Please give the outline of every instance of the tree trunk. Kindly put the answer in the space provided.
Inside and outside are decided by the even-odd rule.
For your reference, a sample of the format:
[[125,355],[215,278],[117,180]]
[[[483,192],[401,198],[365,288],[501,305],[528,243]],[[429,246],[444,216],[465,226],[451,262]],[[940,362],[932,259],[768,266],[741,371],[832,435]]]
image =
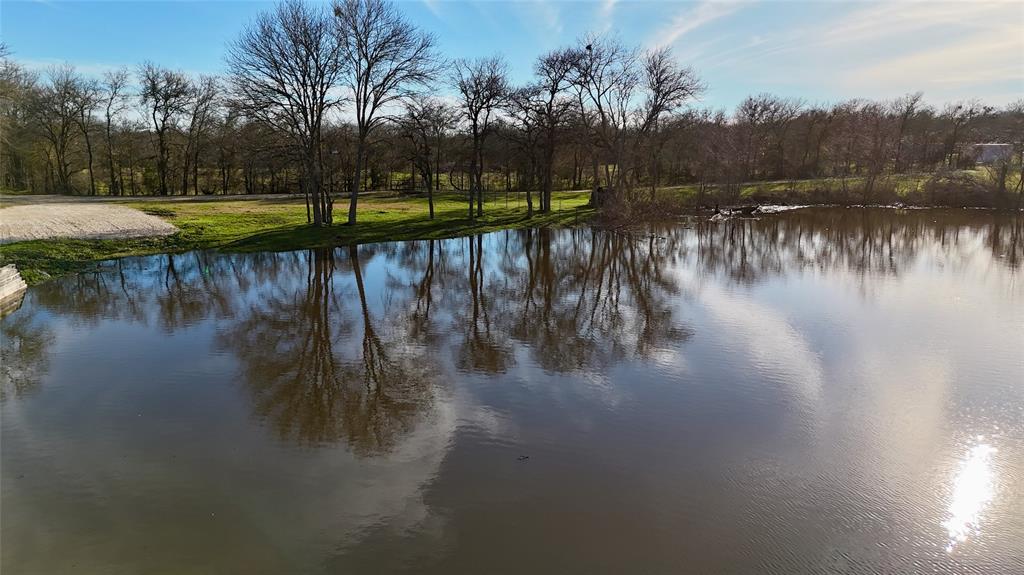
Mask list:
[[476,135],[474,134],[473,150],[470,165],[470,182],[468,188],[468,214],[470,219],[474,219],[475,215],[474,203],[475,197],[476,179],[477,167],[476,169],[477,156],[476,149],[478,145]]
[[305,203],[307,220],[307,224],[312,223],[311,214],[310,186],[310,179],[308,176],[303,184],[303,187]]
[[547,135],[544,153],[544,170],[542,186],[541,205],[541,212],[548,213],[551,211],[551,198],[553,190],[553,172],[555,136],[552,130]]
[[96,196],[96,190],[94,172],[94,165],[93,152],[91,144],[91,139],[88,134],[88,130],[83,129],[83,134],[85,138],[87,153],[88,170],[90,189],[90,196]]
[[365,134],[360,134],[357,144],[355,167],[354,174],[350,188],[350,198],[347,222],[348,225],[355,225],[357,217],[357,201],[361,179],[365,149]]
[[189,177],[191,169],[191,156],[190,147],[187,147],[182,156],[183,163],[182,168],[182,174],[181,195],[186,196],[188,195],[188,189]]
[[428,207],[429,209],[429,219],[433,220],[435,216],[434,196],[432,180],[428,180],[427,183]]
[[164,134],[160,133],[158,137],[158,175],[161,195],[165,196],[169,195],[169,191],[167,181],[167,175],[168,161],[166,144]]
[[323,202],[321,185],[322,181],[320,167],[316,150],[316,144],[310,149],[305,150],[305,158],[307,179],[306,186],[309,191],[309,195],[312,200],[313,218],[313,225],[318,226],[322,226],[327,220],[328,216],[324,210],[325,206]]
[[137,191],[135,177],[135,163],[134,156],[133,147],[129,147],[129,179],[131,194],[133,196],[137,195]]
[[193,159],[192,167],[193,173],[192,172],[193,180],[193,188],[195,195],[199,195],[198,174],[199,170],[198,167],[200,151],[198,141],[196,143]]
[[482,216],[483,214],[484,193],[483,174],[483,161],[482,144],[481,146],[480,157],[478,158],[477,167],[477,211],[477,216]]
[[106,135],[107,152],[109,179],[109,193],[112,195],[121,195],[121,190],[118,185],[118,174],[115,173],[111,123],[111,120],[108,114],[107,119],[105,135]]

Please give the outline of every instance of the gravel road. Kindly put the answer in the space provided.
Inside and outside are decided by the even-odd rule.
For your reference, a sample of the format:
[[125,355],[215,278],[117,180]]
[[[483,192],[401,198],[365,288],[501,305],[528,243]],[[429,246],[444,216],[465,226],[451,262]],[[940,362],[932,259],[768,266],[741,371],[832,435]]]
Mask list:
[[116,239],[171,235],[179,230],[175,226],[159,218],[128,207],[105,203],[66,202],[54,203],[35,203],[11,202],[4,198],[7,207],[0,209],[0,244],[36,239],[57,238],[97,239]]

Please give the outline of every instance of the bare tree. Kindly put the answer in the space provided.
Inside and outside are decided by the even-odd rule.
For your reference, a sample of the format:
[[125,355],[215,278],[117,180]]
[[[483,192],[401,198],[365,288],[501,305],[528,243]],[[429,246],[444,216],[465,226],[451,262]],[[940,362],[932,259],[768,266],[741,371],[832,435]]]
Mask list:
[[93,116],[101,100],[99,83],[92,79],[81,77],[77,77],[74,84],[76,113],[75,121],[84,139],[86,151],[87,169],[89,180],[89,194],[96,196],[96,183],[94,175],[94,157],[92,141]]
[[890,107],[890,112],[894,114],[898,117],[898,124],[896,138],[896,144],[893,161],[893,168],[896,173],[901,172],[902,166],[901,161],[904,141],[908,126],[911,120],[922,105],[923,92],[915,92],[917,93],[908,94],[893,101]]
[[[585,46],[577,51],[573,81],[576,86],[581,113],[596,145],[604,154],[605,180],[617,198],[629,191],[637,177],[635,160],[642,143],[658,126],[664,115],[673,112],[703,88],[693,71],[677,64],[668,49],[653,50],[643,54],[623,46],[616,40],[605,37],[591,36],[584,39]],[[594,160],[595,182],[598,178],[596,156]],[[636,104],[642,94],[642,104]]]
[[[632,150],[647,149],[660,151],[658,133],[664,116],[675,112],[682,104],[696,96],[703,88],[695,73],[689,68],[680,67],[671,55],[668,47],[648,52],[644,58],[644,73],[643,80],[646,93],[646,98],[630,129],[634,139]],[[642,140],[653,135],[656,142],[651,146],[642,146]],[[657,163],[657,153],[653,153],[650,161]],[[652,185],[652,200],[654,187]]]
[[445,137],[456,122],[457,114],[453,107],[437,99],[426,99],[419,102],[408,102],[404,116],[399,121],[401,131],[412,145],[413,161],[425,184],[428,198],[429,218],[434,219],[434,189],[439,180],[440,160]]
[[219,87],[216,79],[208,76],[203,76],[191,85],[189,101],[186,108],[186,113],[189,119],[186,134],[186,144],[183,151],[182,194],[187,196],[189,179],[191,175],[194,195],[200,193],[198,180],[199,166],[199,159],[203,140],[212,122],[219,95]]
[[888,162],[890,145],[892,137],[892,118],[887,112],[883,104],[872,102],[866,102],[859,111],[861,124],[865,138],[865,145],[859,163],[865,167],[867,172],[862,194],[862,199],[866,204],[871,198],[877,181]]
[[32,187],[33,179],[33,149],[38,141],[35,135],[38,131],[29,112],[38,93],[37,76],[13,60],[8,46],[0,41],[0,127],[0,186],[9,189],[20,189]]
[[[509,92],[507,64],[500,56],[471,60],[460,60],[454,63],[453,82],[461,99],[460,106],[464,120],[468,122],[472,145],[470,163],[469,213],[470,218],[483,214],[483,152],[485,140],[492,130],[494,117],[505,101]],[[476,209],[474,212],[474,201],[476,201]]]
[[576,89],[581,118],[589,134],[592,150],[593,186],[592,203],[597,204],[603,200],[596,194],[600,184],[599,166],[603,161],[605,181],[613,194],[620,192],[625,184],[623,167],[626,150],[627,124],[631,114],[630,106],[641,80],[638,70],[636,50],[627,48],[613,38],[597,36],[588,36],[581,43],[586,44],[579,49],[573,76],[573,84]]
[[125,94],[130,76],[128,69],[123,68],[115,71],[109,71],[104,74],[101,86],[104,109],[104,132],[106,148],[109,180],[109,194],[114,195],[120,195],[124,192],[119,186],[118,173],[115,168],[114,151],[114,123],[119,114],[123,112],[126,106]]
[[227,58],[235,107],[247,116],[272,127],[289,138],[302,163],[307,202],[312,198],[313,222],[317,226],[332,223],[332,202],[329,194],[323,193],[322,161],[321,156],[322,132],[325,114],[342,102],[332,90],[342,73],[341,48],[335,40],[333,23],[324,10],[297,0],[285,0],[272,11],[262,13],[229,49]]
[[405,18],[389,0],[336,0],[334,6],[337,36],[347,75],[346,82],[352,93],[357,127],[355,169],[351,184],[348,224],[356,223],[357,198],[367,149],[367,138],[383,120],[382,109],[409,97],[429,82],[439,68],[434,51],[435,40],[433,36],[418,29]]
[[185,112],[190,92],[190,83],[183,74],[159,67],[148,61],[140,67],[139,73],[141,85],[141,100],[151,118],[157,142],[157,167],[160,194],[165,196],[169,194],[170,147],[169,132],[175,128],[180,115]]
[[72,193],[70,158],[69,158],[77,124],[79,110],[78,87],[79,79],[73,67],[66,65],[50,69],[46,83],[35,96],[29,107],[29,112],[49,146],[56,178],[55,187],[59,193]]
[[952,168],[959,167],[961,156],[959,149],[965,130],[970,127],[971,122],[976,119],[987,115],[994,111],[992,107],[983,104],[976,100],[965,101],[947,106],[941,115],[946,119],[950,126],[946,141],[946,155],[947,165]]
[[551,210],[551,199],[553,188],[554,166],[558,131],[573,110],[573,101],[564,95],[571,84],[571,78],[578,59],[578,51],[570,49],[560,49],[545,54],[538,58],[534,66],[535,75],[538,79],[538,91],[541,98],[540,106],[543,134],[543,175],[540,202],[540,212],[547,212]]
[[510,129],[506,130],[506,138],[514,142],[518,151],[526,161],[526,193],[527,217],[533,217],[534,209],[532,191],[535,173],[542,162],[538,152],[545,124],[544,114],[543,89],[538,85],[532,85],[510,91],[505,102],[505,110],[510,121]]

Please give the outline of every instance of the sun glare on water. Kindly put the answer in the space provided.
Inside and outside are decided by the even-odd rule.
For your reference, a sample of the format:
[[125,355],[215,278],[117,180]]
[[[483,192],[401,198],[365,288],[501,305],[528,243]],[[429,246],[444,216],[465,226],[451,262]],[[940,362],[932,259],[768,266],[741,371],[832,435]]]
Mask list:
[[[992,467],[992,457],[997,450],[988,443],[979,443],[968,451],[958,470],[953,487],[947,518],[942,524],[947,530],[949,537],[946,550],[951,553],[958,544],[965,542],[970,536],[979,532],[982,513],[993,497],[994,487],[994,473]],[[983,441],[984,437],[979,437],[978,441]]]

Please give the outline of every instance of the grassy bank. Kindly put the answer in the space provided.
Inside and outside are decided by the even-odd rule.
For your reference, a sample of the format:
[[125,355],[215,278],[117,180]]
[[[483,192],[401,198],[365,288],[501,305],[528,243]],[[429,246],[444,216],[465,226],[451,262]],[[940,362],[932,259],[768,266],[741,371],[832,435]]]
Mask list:
[[1013,166],[1006,178],[1006,192],[998,195],[993,179],[994,173],[984,168],[930,173],[911,173],[880,176],[869,185],[866,177],[838,177],[777,181],[753,182],[731,185],[710,185],[701,190],[700,186],[693,184],[658,189],[658,197],[678,200],[688,205],[773,204],[778,203],[794,205],[849,204],[886,204],[903,203],[909,205],[943,207],[1015,207],[1018,199],[1015,191],[1020,181],[1020,166]]
[[[437,239],[531,226],[568,224],[590,218],[594,212],[586,207],[588,192],[555,192],[552,213],[527,219],[523,195],[489,195],[483,218],[469,219],[463,196],[445,192],[435,200],[436,218],[428,219],[427,198],[377,192],[361,198],[358,222],[354,227],[337,224],[323,229],[307,225],[304,201],[290,197],[253,199],[205,197],[193,200],[176,197],[174,201],[125,199],[121,203],[166,219],[182,231],[169,237],[131,240],[40,240],[0,246],[0,264],[15,263],[29,284],[71,272],[88,269],[98,261],[127,256],[179,252],[197,249],[218,249],[228,251],[274,251],[414,239]],[[828,178],[706,187],[702,192],[696,184],[658,189],[655,202],[646,202],[636,214],[619,214],[626,218],[645,218],[691,210],[696,206],[779,203],[792,205],[811,204],[905,203],[910,205],[1015,207],[1020,198],[1012,194],[995,195],[991,190],[990,174],[982,169],[934,174],[906,174],[882,177],[874,183],[870,194],[864,191],[864,178]],[[344,220],[348,204],[341,198],[335,206],[336,218]],[[1019,171],[1011,173],[1007,183],[1011,191],[1019,181]]]
[[[335,225],[323,228],[307,225],[304,201],[293,199],[226,199],[215,201],[124,201],[126,205],[163,218],[176,225],[181,231],[174,235],[160,238],[109,240],[36,240],[0,246],[0,263],[17,265],[27,283],[34,284],[63,274],[90,269],[99,261],[121,257],[206,249],[240,252],[249,251],[274,251],[416,239],[440,239],[514,228],[545,225],[565,225],[589,218],[593,212],[585,207],[589,198],[587,192],[560,192],[553,195],[553,213],[526,218],[525,200],[510,196],[507,207],[504,196],[487,199],[484,216],[470,220],[464,199],[453,194],[444,194],[435,201],[435,219],[429,220],[426,198],[382,194],[361,198],[357,225]],[[343,221],[349,205],[339,200],[335,207],[336,219]]]

